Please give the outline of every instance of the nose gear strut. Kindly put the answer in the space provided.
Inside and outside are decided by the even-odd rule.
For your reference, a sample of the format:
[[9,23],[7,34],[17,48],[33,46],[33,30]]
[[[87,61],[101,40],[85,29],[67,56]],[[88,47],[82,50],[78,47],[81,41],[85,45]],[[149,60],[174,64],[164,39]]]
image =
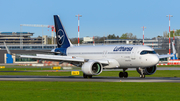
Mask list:
[[145,70],[143,68],[139,67],[140,74],[140,78],[145,78],[145,76],[143,72]]

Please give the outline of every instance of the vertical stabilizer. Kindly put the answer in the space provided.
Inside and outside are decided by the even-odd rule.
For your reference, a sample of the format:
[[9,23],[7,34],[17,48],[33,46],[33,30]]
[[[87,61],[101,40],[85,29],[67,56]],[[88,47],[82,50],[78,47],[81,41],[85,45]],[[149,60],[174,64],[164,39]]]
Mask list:
[[55,28],[56,32],[57,46],[59,48],[67,48],[71,46],[72,46],[72,45],[69,39],[68,38],[64,28],[60,19],[58,15],[54,15]]

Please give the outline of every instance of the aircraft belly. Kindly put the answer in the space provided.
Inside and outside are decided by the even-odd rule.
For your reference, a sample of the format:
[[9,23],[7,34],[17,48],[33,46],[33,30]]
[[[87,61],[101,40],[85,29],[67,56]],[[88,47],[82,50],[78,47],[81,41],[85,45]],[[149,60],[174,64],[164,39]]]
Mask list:
[[120,65],[120,67],[127,68],[134,68],[139,67],[139,63],[138,59],[131,59],[131,58],[130,54],[129,56],[128,55],[124,56],[119,56],[122,58],[118,59],[118,61]]

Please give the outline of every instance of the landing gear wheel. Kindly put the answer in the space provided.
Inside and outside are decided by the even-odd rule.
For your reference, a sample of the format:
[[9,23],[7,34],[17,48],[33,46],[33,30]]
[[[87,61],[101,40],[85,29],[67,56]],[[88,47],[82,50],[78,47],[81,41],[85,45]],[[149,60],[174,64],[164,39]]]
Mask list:
[[83,74],[83,77],[86,78],[92,78],[92,75],[89,75]]
[[92,75],[89,75],[86,77],[91,78],[92,78]]
[[128,73],[126,72],[124,72],[124,78],[127,78],[128,77]]
[[140,78],[145,78],[145,75],[140,75]]
[[122,78],[123,78],[124,74],[123,72],[119,72],[119,77]]
[[85,78],[89,77],[85,74],[83,74],[83,77]]
[[122,77],[127,78],[128,77],[128,73],[126,72],[120,72],[119,75],[120,78],[124,78]]

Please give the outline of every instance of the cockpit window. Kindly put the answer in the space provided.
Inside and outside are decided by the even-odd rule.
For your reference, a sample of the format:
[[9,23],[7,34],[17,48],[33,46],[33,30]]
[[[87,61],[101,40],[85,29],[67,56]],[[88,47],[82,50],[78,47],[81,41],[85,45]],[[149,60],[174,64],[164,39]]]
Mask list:
[[143,50],[140,54],[140,55],[151,54],[156,54],[156,52],[155,51],[151,51]]

